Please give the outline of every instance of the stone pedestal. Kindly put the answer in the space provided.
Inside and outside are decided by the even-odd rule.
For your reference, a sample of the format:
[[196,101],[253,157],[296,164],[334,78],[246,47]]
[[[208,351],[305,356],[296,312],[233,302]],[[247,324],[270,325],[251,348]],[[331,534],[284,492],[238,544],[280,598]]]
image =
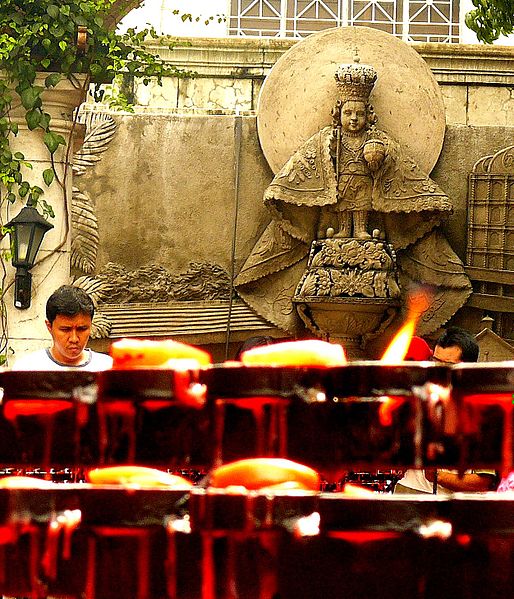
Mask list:
[[348,357],[352,359],[367,359],[363,349],[363,343],[368,339],[375,336],[385,329],[396,313],[397,302],[388,299],[344,298],[335,298],[324,300],[312,297],[297,303],[297,310],[308,329],[318,336],[343,346]]
[[390,245],[378,239],[331,238],[314,241],[311,247],[307,268],[299,283],[293,300],[300,316],[308,329],[318,336],[343,345],[349,357],[353,359],[366,357],[363,353],[363,346],[366,340],[377,335],[386,328],[394,316],[399,303],[400,291],[398,283],[395,253]]

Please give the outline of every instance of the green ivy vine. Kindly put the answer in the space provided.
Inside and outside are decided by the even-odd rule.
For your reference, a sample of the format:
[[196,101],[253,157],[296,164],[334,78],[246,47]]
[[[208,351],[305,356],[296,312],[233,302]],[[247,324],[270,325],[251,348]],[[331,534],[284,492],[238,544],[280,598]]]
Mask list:
[[[17,124],[9,119],[13,102],[21,102],[25,112],[25,120],[29,130],[42,129],[44,142],[51,156],[62,146],[66,145],[66,140],[52,129],[51,116],[44,110],[41,96],[45,88],[55,87],[64,77],[75,83],[75,73],[87,74],[86,88],[93,82],[95,99],[99,99],[102,94],[101,84],[110,83],[120,73],[139,78],[147,85],[152,79],[161,84],[162,77],[171,75],[180,76],[187,74],[163,62],[158,56],[147,51],[143,42],[149,37],[158,38],[153,28],[119,34],[109,28],[109,10],[116,0],[2,0],[0,4],[0,70],[3,77],[0,81],[0,181],[5,190],[5,199],[12,203],[19,197],[31,205],[39,204],[46,216],[53,216],[52,207],[41,199],[44,191],[41,185],[50,185],[55,179],[55,169],[45,169],[40,185],[29,181],[22,173],[32,169],[23,154],[11,151],[11,139],[19,133]],[[120,92],[112,102],[127,108],[127,99]],[[36,73],[48,72],[43,85],[36,85]]]

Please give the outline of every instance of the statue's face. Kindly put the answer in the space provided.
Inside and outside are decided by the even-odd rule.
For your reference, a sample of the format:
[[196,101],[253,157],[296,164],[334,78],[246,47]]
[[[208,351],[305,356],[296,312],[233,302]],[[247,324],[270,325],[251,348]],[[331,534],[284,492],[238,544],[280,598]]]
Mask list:
[[351,100],[344,103],[341,112],[341,125],[344,130],[350,132],[357,133],[364,129],[366,122],[366,107],[364,102]]

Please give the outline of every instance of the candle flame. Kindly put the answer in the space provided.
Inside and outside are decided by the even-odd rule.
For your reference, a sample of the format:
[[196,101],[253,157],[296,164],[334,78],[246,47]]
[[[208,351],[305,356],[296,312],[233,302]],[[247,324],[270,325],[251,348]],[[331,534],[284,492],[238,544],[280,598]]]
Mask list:
[[[428,308],[430,304],[432,295],[426,288],[419,288],[409,294],[407,300],[407,319],[405,323],[396,334],[385,351],[380,361],[384,364],[396,364],[404,359],[407,353],[419,320],[422,315]],[[379,409],[379,420],[383,426],[391,426],[393,419],[393,413],[404,403],[404,398],[396,398],[384,396],[380,398],[381,402]]]
[[432,297],[432,293],[426,288],[417,288],[408,295],[407,300],[407,318],[405,323],[396,334],[382,356],[381,361],[386,364],[395,364],[404,359],[408,351],[413,336],[420,318],[430,305]]
[[399,330],[385,351],[380,361],[385,364],[395,364],[403,360],[407,352],[417,324],[418,316],[411,316],[403,326]]

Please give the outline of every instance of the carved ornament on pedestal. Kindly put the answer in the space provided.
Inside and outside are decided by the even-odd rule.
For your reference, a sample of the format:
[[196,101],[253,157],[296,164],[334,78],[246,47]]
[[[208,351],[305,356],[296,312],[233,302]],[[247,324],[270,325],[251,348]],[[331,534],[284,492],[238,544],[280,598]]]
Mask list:
[[359,356],[364,340],[382,332],[394,316],[399,303],[400,293],[395,255],[391,246],[378,239],[365,240],[359,239],[324,239],[314,241],[311,246],[307,268],[299,283],[293,300],[301,317],[308,329],[318,336],[342,343],[347,351],[354,357]]

